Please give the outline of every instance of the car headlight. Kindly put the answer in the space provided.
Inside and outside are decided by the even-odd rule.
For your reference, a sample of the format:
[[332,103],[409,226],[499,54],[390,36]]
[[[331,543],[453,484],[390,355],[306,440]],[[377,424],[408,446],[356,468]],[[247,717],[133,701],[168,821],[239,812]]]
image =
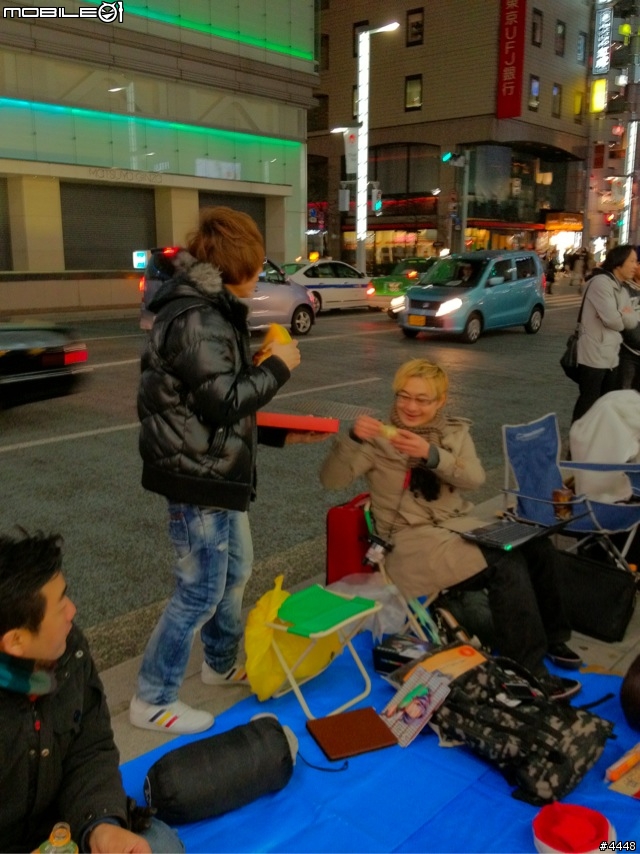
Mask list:
[[451,313],[459,309],[462,305],[462,300],[457,297],[446,301],[441,304],[436,313],[437,317],[446,315]]
[[399,311],[403,309],[405,305],[405,295],[392,298],[390,302],[390,307],[394,310]]

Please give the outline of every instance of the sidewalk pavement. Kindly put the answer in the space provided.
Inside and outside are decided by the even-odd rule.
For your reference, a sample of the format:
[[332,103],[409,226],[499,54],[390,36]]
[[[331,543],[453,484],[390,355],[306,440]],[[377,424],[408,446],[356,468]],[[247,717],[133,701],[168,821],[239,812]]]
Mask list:
[[[125,762],[143,754],[166,742],[168,736],[134,727],[129,723],[128,706],[134,690],[141,657],[137,656],[101,673],[108,700],[116,742],[121,754],[121,761]],[[640,609],[636,609],[623,640],[617,643],[605,643],[574,632],[570,646],[582,656],[585,671],[606,672],[624,675],[633,661],[640,653]],[[201,680],[202,646],[196,638],[188,667],[186,677],[180,692],[180,699],[194,707],[207,710],[215,716],[250,695],[247,687],[213,687],[204,685]],[[475,507],[474,515],[491,520],[502,507],[502,496],[498,496]],[[324,576],[321,572],[309,580],[288,588],[291,592],[300,587],[315,583],[324,583]],[[210,734],[216,734],[215,725]]]

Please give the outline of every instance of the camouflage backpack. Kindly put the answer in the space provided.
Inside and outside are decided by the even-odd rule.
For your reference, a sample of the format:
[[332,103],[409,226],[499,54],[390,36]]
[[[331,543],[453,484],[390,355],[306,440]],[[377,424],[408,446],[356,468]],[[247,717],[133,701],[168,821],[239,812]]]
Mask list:
[[516,787],[511,796],[535,805],[542,805],[562,798],[572,790],[598,759],[608,738],[612,737],[613,724],[585,710],[549,700],[535,678],[520,666],[506,659],[489,659],[484,663],[463,674],[452,682],[450,694],[432,718],[431,725],[443,741],[465,744],[475,753],[495,764],[510,784]]

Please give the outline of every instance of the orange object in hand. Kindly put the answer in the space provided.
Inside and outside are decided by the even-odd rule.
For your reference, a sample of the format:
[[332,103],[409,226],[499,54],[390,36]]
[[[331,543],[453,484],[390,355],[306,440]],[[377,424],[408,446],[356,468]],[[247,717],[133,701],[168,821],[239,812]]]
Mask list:
[[269,350],[271,344],[275,342],[280,343],[290,343],[292,339],[287,329],[282,325],[273,323],[269,327],[266,334],[261,348],[254,354],[253,359],[254,365],[258,365],[270,355]]

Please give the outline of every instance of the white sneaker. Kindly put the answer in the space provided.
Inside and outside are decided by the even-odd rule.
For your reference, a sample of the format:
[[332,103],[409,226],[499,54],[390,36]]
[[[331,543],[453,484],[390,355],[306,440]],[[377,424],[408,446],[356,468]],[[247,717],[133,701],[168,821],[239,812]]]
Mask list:
[[203,683],[208,685],[223,686],[250,687],[245,668],[237,664],[232,666],[229,670],[224,673],[220,673],[216,671],[204,661],[202,665],[201,675]]
[[130,702],[129,716],[131,724],[137,727],[170,734],[189,734],[202,732],[209,729],[214,723],[214,717],[209,712],[194,709],[181,701],[177,701],[164,705],[155,705],[145,702],[134,696]]

